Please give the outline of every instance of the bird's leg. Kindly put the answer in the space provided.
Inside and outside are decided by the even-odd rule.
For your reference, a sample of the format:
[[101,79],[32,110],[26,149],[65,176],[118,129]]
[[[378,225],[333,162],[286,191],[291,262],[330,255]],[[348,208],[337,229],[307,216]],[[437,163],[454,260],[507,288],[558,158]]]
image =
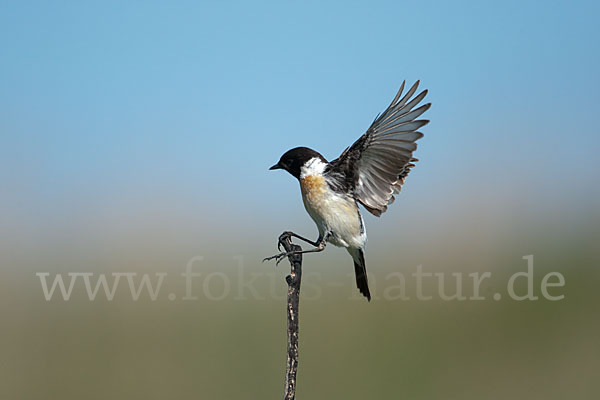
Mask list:
[[290,231],[287,231],[282,233],[278,239],[278,249],[281,250],[281,243],[285,240],[289,238],[294,237],[299,239],[315,247],[318,247],[321,240],[322,240],[322,236],[318,236],[320,237],[316,241],[312,241],[299,235],[295,233]]
[[280,236],[280,240],[284,240],[288,237],[293,236],[306,241],[311,244],[315,245],[315,249],[299,251],[284,252],[264,259],[263,262],[268,260],[275,259],[277,265],[286,257],[293,255],[320,252],[324,250],[326,246],[327,240],[329,234],[327,234],[318,238],[317,242],[311,242],[303,238],[299,237],[291,232],[285,232]]

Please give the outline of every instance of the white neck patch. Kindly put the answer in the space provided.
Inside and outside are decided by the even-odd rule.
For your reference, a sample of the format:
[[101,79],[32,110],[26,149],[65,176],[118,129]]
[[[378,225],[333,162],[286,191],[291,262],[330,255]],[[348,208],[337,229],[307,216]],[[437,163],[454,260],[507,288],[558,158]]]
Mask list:
[[304,178],[308,176],[318,176],[322,175],[324,171],[327,164],[323,162],[320,158],[314,157],[309,160],[301,167],[300,172],[300,179]]

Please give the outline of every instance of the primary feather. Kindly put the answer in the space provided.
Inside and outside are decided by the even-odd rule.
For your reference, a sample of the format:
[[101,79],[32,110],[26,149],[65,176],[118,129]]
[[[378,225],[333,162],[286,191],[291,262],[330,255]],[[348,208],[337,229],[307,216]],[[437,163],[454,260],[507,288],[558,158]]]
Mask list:
[[416,141],[424,136],[418,130],[430,121],[416,119],[431,107],[430,103],[414,108],[426,97],[427,89],[412,98],[419,85],[418,80],[401,99],[405,83],[402,84],[394,99],[385,111],[377,117],[366,132],[352,146],[348,148],[335,160],[331,162],[328,171],[332,176],[343,176],[346,188],[353,191],[355,199],[374,215],[380,216],[394,200],[394,194],[399,192],[407,175],[418,159],[411,157],[417,146]]

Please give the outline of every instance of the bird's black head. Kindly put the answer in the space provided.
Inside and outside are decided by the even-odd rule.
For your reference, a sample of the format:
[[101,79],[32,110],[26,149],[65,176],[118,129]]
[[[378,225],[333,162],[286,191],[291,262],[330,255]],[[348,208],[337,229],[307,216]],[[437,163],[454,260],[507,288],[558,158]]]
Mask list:
[[327,160],[319,153],[307,147],[297,147],[288,151],[282,155],[278,163],[269,168],[270,170],[283,169],[285,170],[298,179],[300,176],[301,167],[308,161],[313,158],[318,158],[327,164]]

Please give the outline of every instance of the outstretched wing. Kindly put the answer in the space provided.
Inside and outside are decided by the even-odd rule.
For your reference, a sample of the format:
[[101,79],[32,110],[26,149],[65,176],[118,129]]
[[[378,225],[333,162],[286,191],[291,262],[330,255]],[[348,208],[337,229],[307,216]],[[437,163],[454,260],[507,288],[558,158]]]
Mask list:
[[418,81],[402,96],[404,81],[390,106],[379,116],[375,120],[364,135],[342,153],[339,158],[330,163],[330,173],[344,177],[346,188],[353,190],[354,196],[368,211],[377,216],[381,215],[394,200],[394,194],[398,193],[406,177],[416,161],[412,156],[417,147],[416,141],[424,136],[418,130],[430,121],[416,119],[431,107],[430,103],[415,108],[424,98],[427,93],[427,89],[413,97],[419,85]]

